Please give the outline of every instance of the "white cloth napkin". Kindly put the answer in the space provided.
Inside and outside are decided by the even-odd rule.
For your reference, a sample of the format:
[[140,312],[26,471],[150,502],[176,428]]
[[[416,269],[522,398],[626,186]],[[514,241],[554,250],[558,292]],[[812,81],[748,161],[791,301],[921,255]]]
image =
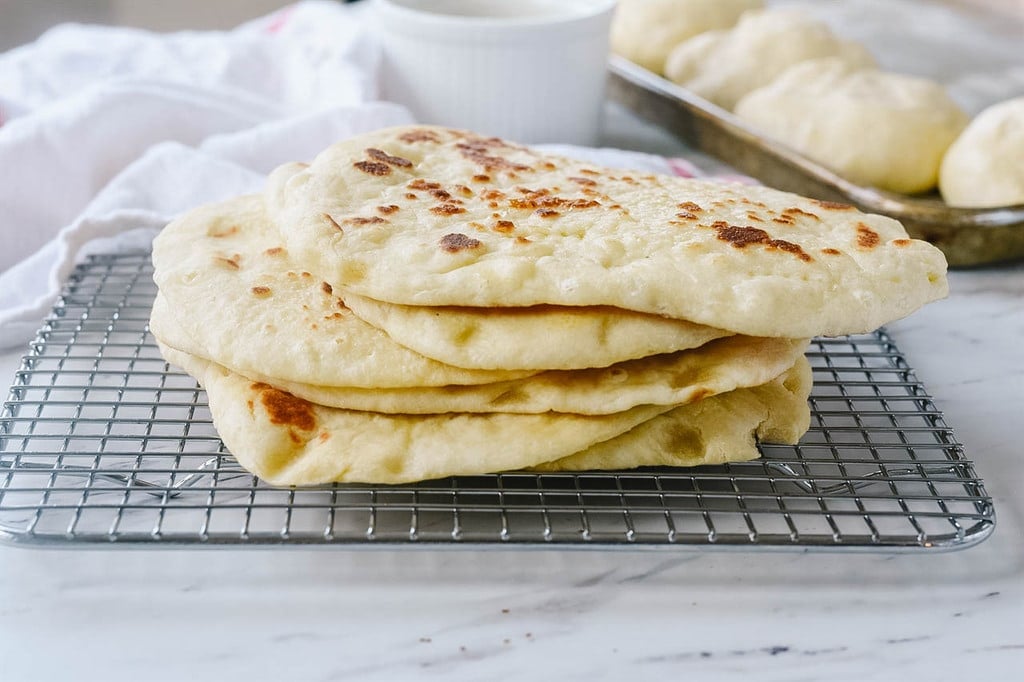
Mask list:
[[[267,172],[285,161],[308,160],[333,141],[381,127],[413,122],[406,109],[377,100],[377,51],[360,7],[319,0],[306,0],[227,32],[190,32],[159,34],[124,28],[75,25],[58,26],[31,44],[0,55],[0,349],[26,343],[36,331],[77,259],[90,252],[145,248],[157,231],[176,215],[198,204],[260,189]],[[618,151],[559,148],[606,165],[644,168],[658,172],[699,176],[701,170],[686,161]]]
[[39,325],[86,242],[142,228],[146,233],[92,247],[110,250],[143,244],[174,215],[200,203],[260,189],[265,173],[284,161],[309,158],[333,141],[374,128],[411,122],[409,114],[397,105],[375,102],[377,53],[358,11],[335,2],[305,1],[227,32],[190,32],[159,34],[124,28],[75,25],[57,26],[33,43],[0,56],[0,348],[26,342]]

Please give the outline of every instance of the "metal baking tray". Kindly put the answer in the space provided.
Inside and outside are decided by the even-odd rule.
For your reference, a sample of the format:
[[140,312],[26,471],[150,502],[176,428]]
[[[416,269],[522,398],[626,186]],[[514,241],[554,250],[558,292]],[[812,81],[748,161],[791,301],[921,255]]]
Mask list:
[[770,186],[819,199],[853,204],[864,211],[886,215],[900,220],[912,236],[929,241],[941,249],[951,266],[968,266],[1024,258],[1024,205],[993,209],[969,209],[949,207],[937,195],[913,196],[902,195],[852,183],[789,147],[766,137],[731,113],[655,74],[620,57],[612,56],[609,65],[609,96],[642,117],[677,135],[695,149],[715,157]]
[[525,472],[452,478],[405,486],[335,485],[295,489],[271,487],[241,469],[224,447],[213,427],[203,391],[192,378],[164,363],[147,328],[155,288],[149,254],[92,257],[74,271],[64,292],[24,358],[0,415],[0,540],[23,546],[261,546],[428,547],[669,548],[704,547],[875,550],[947,550],[972,546],[991,534],[996,519],[990,497],[923,386],[886,333],[814,341],[809,355],[815,374],[810,432],[795,446],[764,445],[759,461],[690,469],[651,468],[631,471],[544,474]]

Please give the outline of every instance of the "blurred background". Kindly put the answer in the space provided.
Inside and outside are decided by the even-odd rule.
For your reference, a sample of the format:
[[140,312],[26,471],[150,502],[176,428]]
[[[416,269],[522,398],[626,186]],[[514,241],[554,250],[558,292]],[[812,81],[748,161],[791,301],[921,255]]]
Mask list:
[[[289,4],[291,0],[177,0],[170,2],[163,0],[0,0],[0,52],[33,40],[48,28],[56,24],[68,21],[132,26],[162,31],[189,29],[226,29]],[[940,4],[972,5],[1021,18],[1024,14],[1024,0],[934,0]],[[843,0],[816,0],[823,5],[834,4]]]
[[246,20],[266,14],[289,3],[289,0],[176,0],[169,2],[162,0],[0,0],[0,52],[33,40],[48,28],[58,23],[70,21],[87,23],[116,24],[165,31],[192,28],[230,28]]

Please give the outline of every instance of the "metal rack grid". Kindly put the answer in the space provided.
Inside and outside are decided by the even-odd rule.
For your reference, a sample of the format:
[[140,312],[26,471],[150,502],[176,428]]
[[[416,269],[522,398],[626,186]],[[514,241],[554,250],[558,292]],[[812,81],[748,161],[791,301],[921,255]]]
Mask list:
[[222,445],[212,425],[204,394],[192,378],[166,366],[146,328],[155,291],[148,254],[95,257],[78,267],[24,359],[0,416],[0,540],[27,545],[302,545],[463,547],[467,546],[654,547],[704,546],[793,548],[948,549],[971,546],[991,534],[995,520],[991,499],[922,385],[886,333],[815,341],[809,353],[815,374],[811,429],[797,447],[765,445],[758,461],[711,467],[569,474],[520,472],[455,478],[403,486],[336,485],[297,489],[272,488],[241,469]]

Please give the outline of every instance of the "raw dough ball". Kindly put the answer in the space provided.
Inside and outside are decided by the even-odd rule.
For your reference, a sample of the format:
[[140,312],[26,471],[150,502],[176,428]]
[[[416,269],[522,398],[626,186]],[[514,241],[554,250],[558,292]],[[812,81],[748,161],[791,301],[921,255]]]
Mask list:
[[831,58],[806,62],[792,67],[772,83],[747,95],[737,105],[736,114],[762,131],[798,150],[853,182],[901,193],[923,192],[935,186],[943,154],[967,123],[968,117],[950,98],[942,86],[926,79],[854,67],[840,59]]
[[951,145],[942,163],[939,182],[940,190],[945,201],[952,206],[981,208],[1024,204],[1024,96],[991,106],[980,113]]
[[744,11],[763,6],[763,0],[619,0],[611,30],[611,47],[614,52],[656,73],[662,73],[666,58],[671,50],[682,41],[708,30],[732,26]]
[[726,109],[732,109],[743,96],[755,89],[768,84],[789,67],[805,60],[835,56],[857,66],[871,66],[875,64],[869,53],[860,45],[837,38],[826,25],[797,10],[785,9],[769,9],[745,13],[734,28],[700,35],[681,44],[670,53],[665,65],[665,74],[671,80]]

